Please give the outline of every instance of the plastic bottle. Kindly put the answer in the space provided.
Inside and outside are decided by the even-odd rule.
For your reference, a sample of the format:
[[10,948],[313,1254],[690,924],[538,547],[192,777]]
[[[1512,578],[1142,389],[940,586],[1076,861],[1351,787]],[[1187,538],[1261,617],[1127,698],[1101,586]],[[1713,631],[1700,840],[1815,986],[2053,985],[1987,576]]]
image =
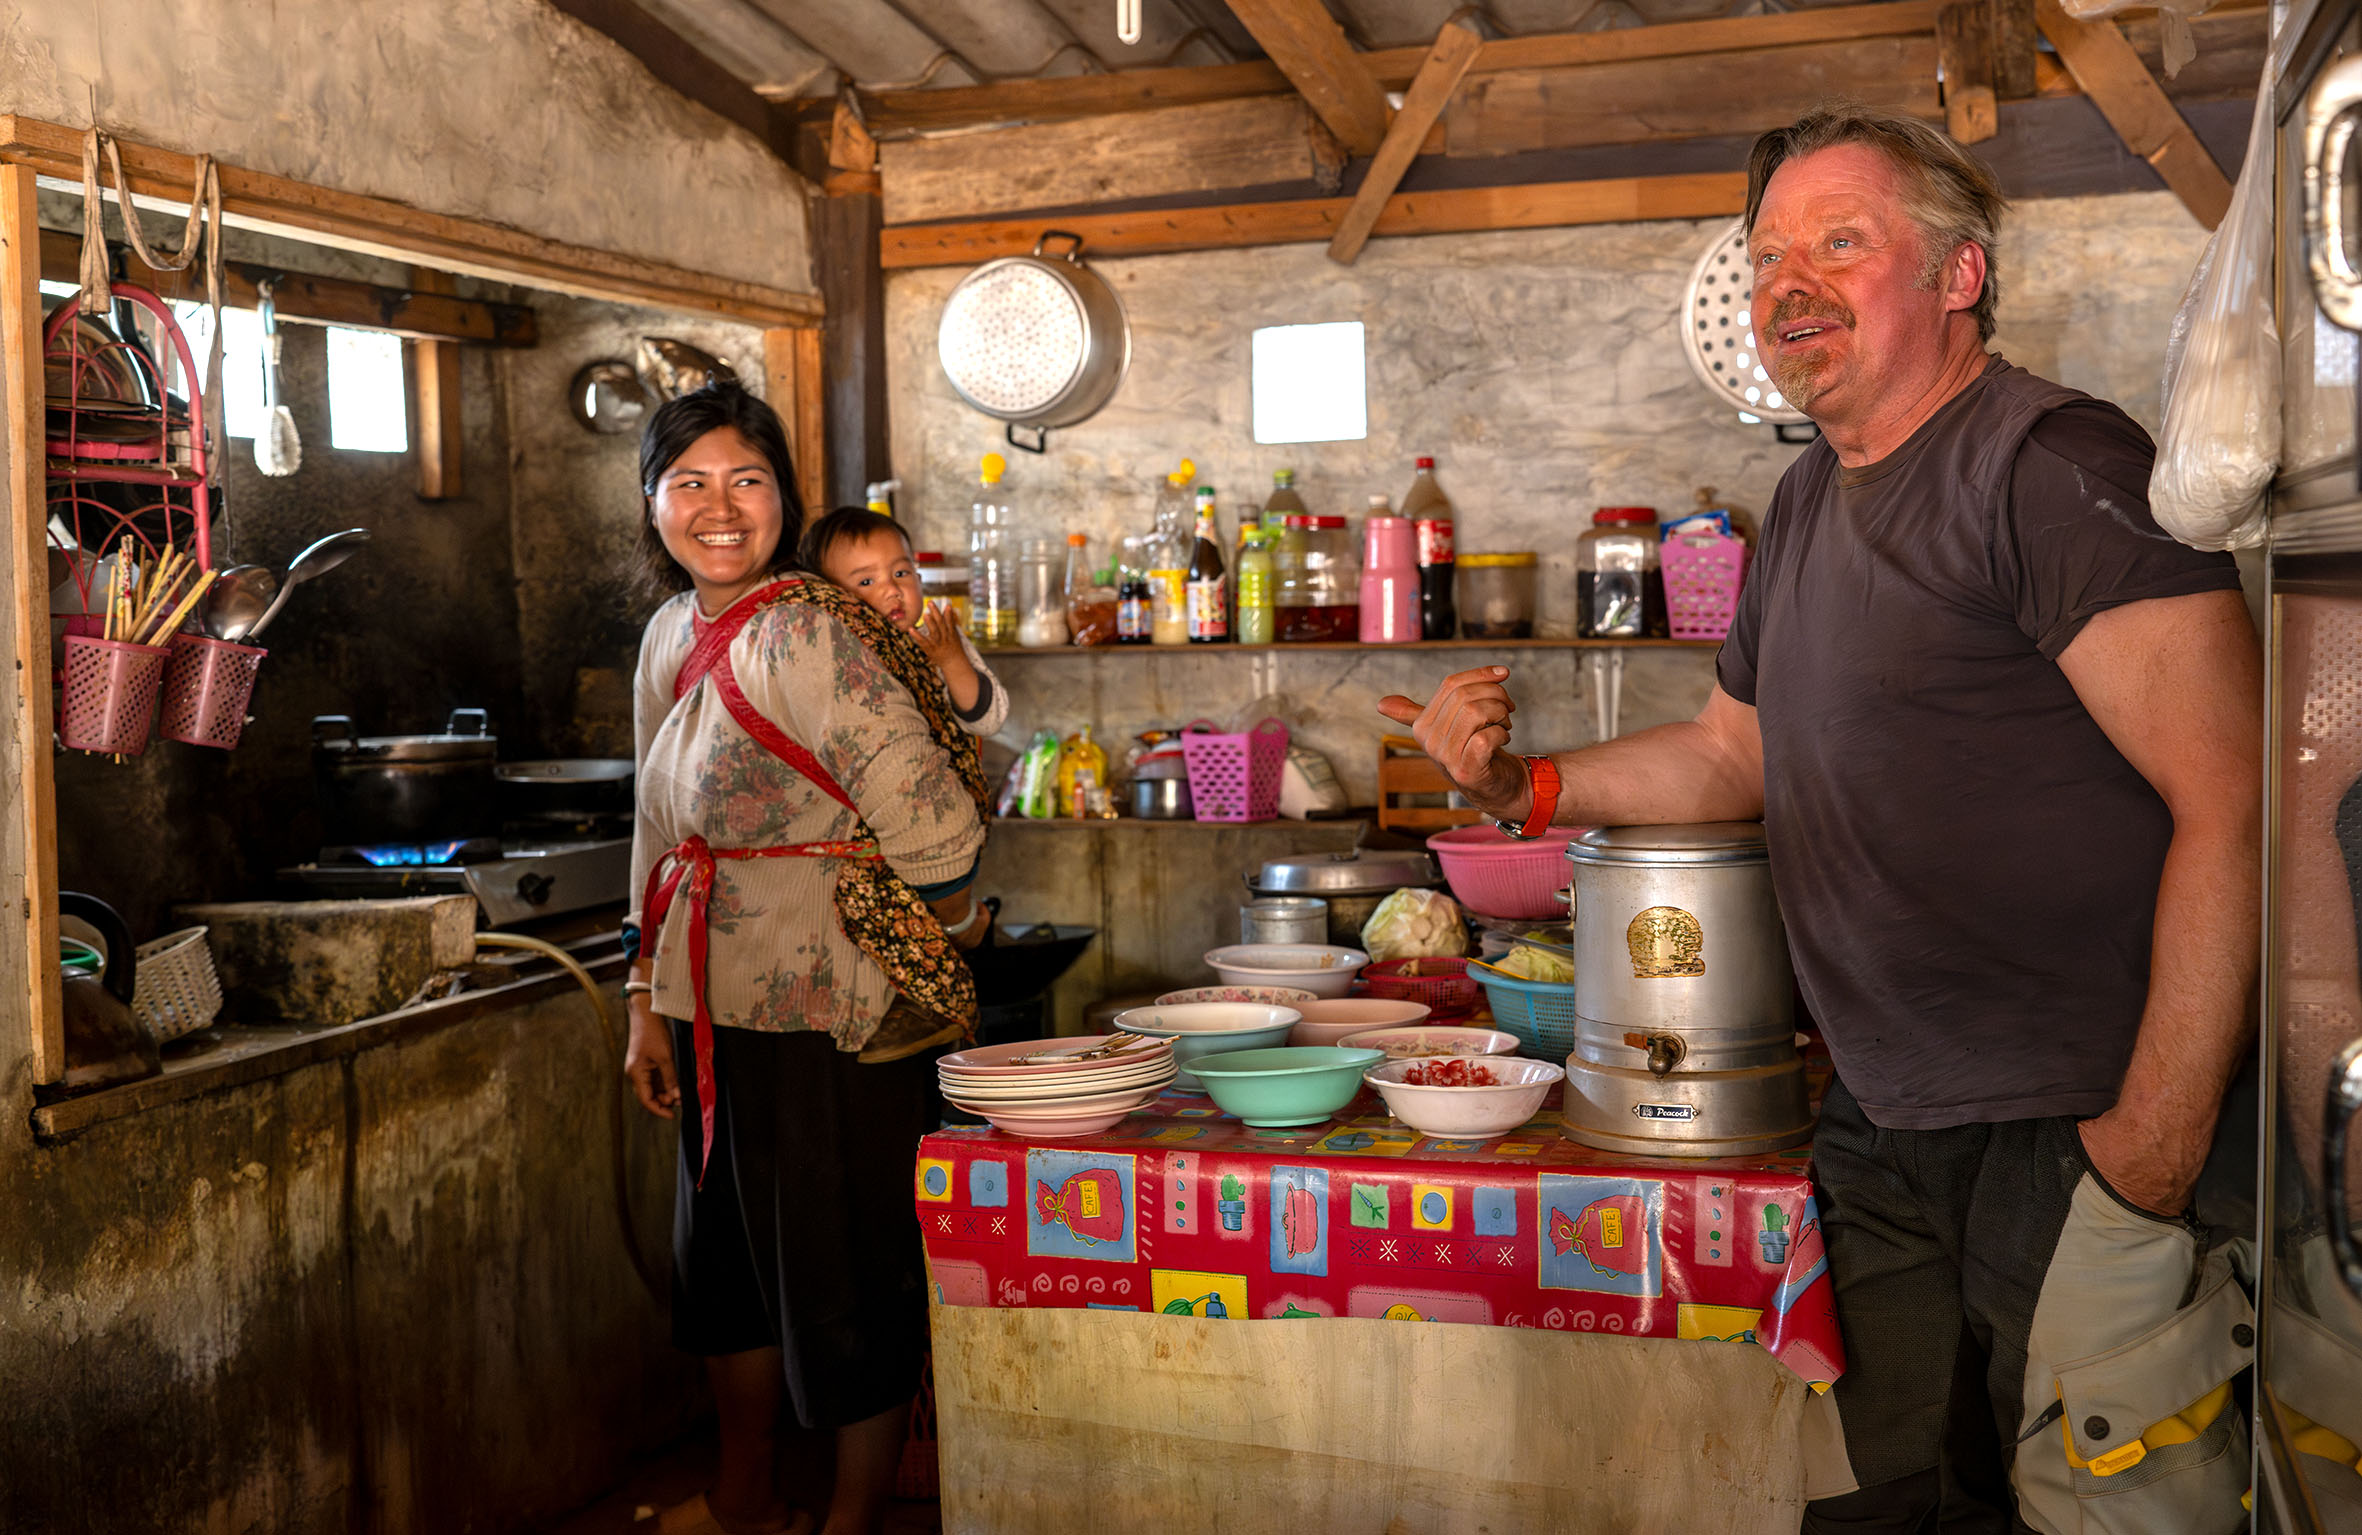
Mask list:
[[1197,512],[1192,554],[1188,569],[1186,590],[1188,637],[1191,643],[1203,644],[1226,643],[1229,637],[1228,576],[1222,551],[1215,506],[1215,494],[1211,485],[1197,488]]
[[1411,520],[1394,514],[1385,496],[1372,494],[1364,524],[1365,553],[1359,586],[1358,638],[1365,644],[1409,643],[1420,639],[1419,568],[1416,559],[1416,534]]
[[1090,727],[1086,725],[1066,738],[1061,748],[1058,771],[1058,814],[1071,818],[1084,818],[1098,815],[1106,797],[1107,761],[1105,751],[1092,738]]
[[1152,597],[1142,539],[1128,535],[1121,542],[1118,572],[1117,645],[1147,645],[1152,640]]
[[1013,500],[1002,484],[1007,462],[998,453],[986,453],[980,463],[981,490],[971,509],[969,576],[970,619],[969,636],[978,647],[1014,645],[1019,621]]
[[1019,617],[1016,643],[1030,650],[1063,647],[1069,642],[1062,565],[1054,559],[1047,539],[1026,539],[1019,564]]
[[894,515],[892,495],[903,487],[897,477],[882,481],[869,483],[865,488],[866,505],[868,510],[890,517]]
[[1114,643],[1117,637],[1119,594],[1112,580],[1113,571],[1095,569],[1090,558],[1088,536],[1080,532],[1068,534],[1063,591],[1068,632],[1072,643],[1078,646],[1100,646]]
[[1186,458],[1158,489],[1152,542],[1148,550],[1152,644],[1175,647],[1188,643],[1186,572],[1193,551],[1188,522],[1189,488],[1195,473],[1195,462]]
[[1275,635],[1275,615],[1272,549],[1276,531],[1268,526],[1250,529],[1238,563],[1235,640],[1242,645],[1273,644]]
[[1403,502],[1400,515],[1414,524],[1420,589],[1421,637],[1428,640],[1454,639],[1458,623],[1454,590],[1455,564],[1454,508],[1434,477],[1434,457],[1422,455],[1415,459],[1415,479]]

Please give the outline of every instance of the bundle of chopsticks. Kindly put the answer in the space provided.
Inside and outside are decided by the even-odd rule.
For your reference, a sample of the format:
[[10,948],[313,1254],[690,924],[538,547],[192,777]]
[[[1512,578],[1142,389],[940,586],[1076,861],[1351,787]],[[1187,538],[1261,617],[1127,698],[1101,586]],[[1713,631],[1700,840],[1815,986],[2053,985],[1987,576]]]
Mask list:
[[112,564],[103,637],[108,640],[148,646],[164,645],[181,627],[215,579],[214,571],[199,569],[194,558],[169,546],[152,562],[135,567],[126,553],[120,553]]

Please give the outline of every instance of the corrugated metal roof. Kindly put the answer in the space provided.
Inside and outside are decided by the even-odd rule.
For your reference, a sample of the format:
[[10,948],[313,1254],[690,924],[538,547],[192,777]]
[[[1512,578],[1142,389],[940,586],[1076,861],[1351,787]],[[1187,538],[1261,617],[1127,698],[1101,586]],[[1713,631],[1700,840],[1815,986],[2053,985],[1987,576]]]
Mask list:
[[[1115,0],[633,0],[722,67],[772,97],[826,97],[846,80],[867,89],[958,86],[1169,65],[1213,64],[1263,56],[1222,0],[1142,0],[1142,40],[1128,47],[1115,36]],[[1361,50],[1423,45],[1453,16],[1471,20],[1490,38],[1586,31],[1805,8],[1832,0],[1480,0],[1325,0],[1352,43]]]

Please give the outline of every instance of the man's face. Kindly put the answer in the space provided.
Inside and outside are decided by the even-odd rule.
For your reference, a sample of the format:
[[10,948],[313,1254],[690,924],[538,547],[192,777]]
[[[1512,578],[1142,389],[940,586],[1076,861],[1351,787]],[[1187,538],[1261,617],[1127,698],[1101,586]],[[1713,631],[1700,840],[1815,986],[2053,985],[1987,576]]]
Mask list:
[[1945,342],[1947,312],[1967,306],[1946,295],[1957,258],[1931,284],[1925,281],[1926,243],[1901,203],[1901,173],[1881,151],[1847,143],[1780,164],[1767,186],[1748,244],[1753,271],[1752,319],[1770,377],[1785,398],[1824,425],[1858,419],[1887,401],[1896,385],[1939,362]]

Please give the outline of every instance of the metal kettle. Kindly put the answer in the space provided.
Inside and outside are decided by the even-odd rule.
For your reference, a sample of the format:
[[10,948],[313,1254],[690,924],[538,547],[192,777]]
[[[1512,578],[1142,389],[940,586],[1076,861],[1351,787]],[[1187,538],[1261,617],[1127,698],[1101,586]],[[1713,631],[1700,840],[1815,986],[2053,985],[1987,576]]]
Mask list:
[[59,1086],[66,1092],[83,1092],[156,1075],[162,1070],[158,1042],[133,1011],[137,962],[132,936],[122,917],[103,900],[70,890],[59,895],[60,915],[77,917],[97,929],[106,944],[104,972],[96,977],[71,969],[62,976],[61,989],[66,1071]]

